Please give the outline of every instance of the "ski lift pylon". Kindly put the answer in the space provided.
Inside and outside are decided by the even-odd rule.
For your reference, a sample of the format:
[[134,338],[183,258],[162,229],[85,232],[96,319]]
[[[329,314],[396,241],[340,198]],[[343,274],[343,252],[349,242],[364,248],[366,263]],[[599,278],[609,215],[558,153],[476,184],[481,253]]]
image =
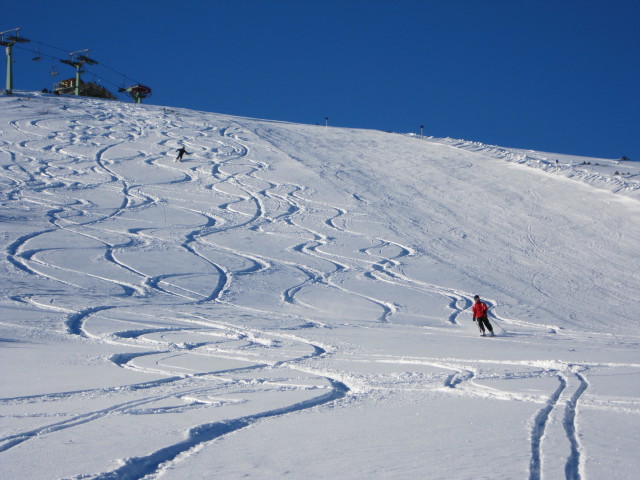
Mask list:
[[151,96],[152,91],[150,87],[141,84],[137,84],[132,86],[124,88],[119,88],[118,92],[126,92],[133,98],[136,103],[141,103],[141,100],[150,96]]

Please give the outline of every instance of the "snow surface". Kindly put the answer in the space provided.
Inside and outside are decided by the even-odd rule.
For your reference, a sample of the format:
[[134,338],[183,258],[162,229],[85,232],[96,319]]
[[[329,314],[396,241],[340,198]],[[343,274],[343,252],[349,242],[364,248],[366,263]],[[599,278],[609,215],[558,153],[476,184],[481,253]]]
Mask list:
[[[637,478],[640,411],[638,304],[640,288],[640,172],[638,164],[502,148],[457,140],[274,122],[145,105],[22,93],[0,99],[0,165],[2,244],[0,315],[0,477],[10,479],[234,479],[238,478],[347,479],[628,479]],[[481,338],[468,313],[476,292],[488,302],[497,337]],[[189,154],[176,163],[176,149],[184,144]]]

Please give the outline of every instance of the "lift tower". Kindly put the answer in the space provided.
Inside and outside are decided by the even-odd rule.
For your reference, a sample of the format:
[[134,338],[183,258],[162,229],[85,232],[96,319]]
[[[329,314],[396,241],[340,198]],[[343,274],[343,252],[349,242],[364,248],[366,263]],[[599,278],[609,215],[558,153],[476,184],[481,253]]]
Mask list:
[[83,64],[96,65],[98,62],[92,59],[87,56],[89,49],[86,49],[75,52],[69,53],[72,59],[68,60],[62,59],[59,61],[66,64],[76,68],[75,89],[74,96],[80,96],[80,75],[85,72],[81,68],[85,65]]
[[133,98],[134,102],[139,104],[142,103],[142,99],[149,97],[151,95],[152,91],[150,87],[141,84],[137,84],[130,87],[124,88],[120,88],[118,92],[126,92]]
[[20,28],[0,32],[0,45],[5,46],[6,48],[7,61],[6,84],[6,93],[11,94],[13,89],[13,74],[12,65],[13,61],[12,54],[12,48],[15,43],[28,43],[30,40],[18,36]]

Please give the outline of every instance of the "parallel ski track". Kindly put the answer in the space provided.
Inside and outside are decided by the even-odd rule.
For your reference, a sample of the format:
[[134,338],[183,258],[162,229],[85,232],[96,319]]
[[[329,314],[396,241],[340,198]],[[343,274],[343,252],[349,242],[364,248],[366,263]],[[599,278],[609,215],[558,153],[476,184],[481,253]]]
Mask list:
[[[91,422],[178,396],[209,393],[233,383],[225,374],[275,369],[314,372],[307,361],[331,355],[327,347],[294,335],[239,327],[184,314],[174,328],[129,323],[109,316],[120,309],[137,307],[136,298],[157,295],[168,298],[167,305],[230,305],[225,296],[235,278],[262,272],[276,266],[301,272],[304,280],[285,289],[280,296],[285,303],[300,304],[300,291],[313,286],[332,289],[368,301],[380,308],[379,323],[391,323],[397,308],[393,303],[346,288],[334,280],[342,273],[354,270],[373,280],[443,297],[451,311],[447,321],[455,326],[473,303],[469,293],[417,280],[403,273],[402,262],[417,253],[409,246],[384,238],[372,237],[348,229],[346,219],[354,214],[341,206],[302,197],[306,186],[274,183],[263,178],[269,165],[253,159],[251,149],[239,137],[241,122],[226,128],[200,124],[192,137],[179,137],[170,132],[190,123],[187,117],[165,115],[153,125],[165,138],[152,146],[159,151],[112,160],[111,152],[129,141],[145,139],[152,129],[144,119],[132,123],[125,121],[129,106],[111,112],[97,111],[95,115],[71,121],[66,129],[52,130],[37,119],[12,122],[11,126],[30,139],[20,142],[18,154],[0,145],[12,164],[4,169],[13,175],[7,199],[33,194],[33,202],[45,208],[48,227],[21,236],[6,248],[7,259],[20,271],[74,287],[82,288],[52,271],[82,275],[121,287],[124,293],[120,303],[89,306],[72,311],[51,307],[67,313],[66,325],[69,334],[126,347],[143,347],[142,352],[116,354],[109,359],[115,366],[150,372],[143,360],[152,361],[165,378],[149,382],[107,388],[0,399],[0,403],[62,401],[86,395],[106,396],[128,391],[148,392],[144,397],[121,402],[57,422],[0,438],[0,453],[51,433]],[[172,207],[202,217],[202,224],[182,233],[178,246],[207,265],[218,280],[205,294],[190,291],[178,283],[183,273],[149,274],[119,258],[119,252],[152,240],[152,228],[116,232],[126,239],[120,243],[107,240],[102,234],[115,232],[109,221],[165,204],[156,189],[163,186],[175,195],[183,185],[229,196],[215,215],[202,209],[180,206]],[[329,386],[321,394],[301,402],[219,422],[204,423],[188,429],[187,438],[143,456],[126,459],[120,468],[87,476],[98,479],[137,479],[157,477],[167,467],[219,438],[260,421],[338,401],[350,393],[349,379],[318,372],[312,374]],[[581,480],[584,461],[577,420],[580,401],[589,384],[584,374],[569,367],[564,370],[539,369],[528,374],[533,378],[555,375],[559,383],[532,420],[529,479],[543,479],[544,440],[551,413],[559,410],[571,379],[579,384],[565,404],[562,423],[570,446],[565,467],[566,479]],[[181,355],[213,356],[223,352],[212,340],[190,345],[170,342],[170,334],[224,334],[253,346],[276,339],[306,348],[310,353],[296,356],[283,353],[275,360],[257,355],[249,366],[191,373],[177,372],[164,360]],[[64,230],[102,243],[104,262],[114,269],[140,281],[136,284],[118,277],[81,272],[46,260],[38,256],[47,249],[28,245],[38,238]],[[301,256],[301,261],[286,261],[216,244],[216,234],[241,229],[260,230],[275,223],[291,227],[308,235],[310,239],[291,246],[291,251]],[[117,192],[119,204],[105,213],[93,205],[43,198],[43,194],[83,187],[79,170],[74,169],[62,180],[48,172],[58,159],[67,166],[81,160],[93,162],[92,172]],[[476,370],[458,359],[380,359],[373,360],[422,364],[448,370],[436,387],[457,394],[500,398],[500,394],[480,387]],[[130,180],[115,160],[124,162],[145,154],[145,165],[183,176],[160,185],[141,185]],[[367,245],[351,256],[328,253],[322,249],[332,242],[331,231],[365,240]],[[197,167],[166,162],[177,141],[193,148]],[[238,271],[208,257],[204,247],[242,258],[249,266]],[[94,148],[87,158],[66,153],[64,148],[85,147],[96,134],[109,144]],[[113,324],[111,332],[94,334],[90,324],[96,318]],[[240,348],[228,347],[223,353],[233,360],[251,358]],[[321,220],[314,229],[304,224],[304,216],[312,214]],[[530,228],[527,235],[531,252],[540,249]],[[15,299],[45,308],[37,299],[26,296]],[[539,326],[516,320],[496,317],[513,325]],[[35,154],[48,158],[43,165],[36,165]],[[314,266],[322,263],[332,266],[326,269]],[[129,128],[125,140],[120,129]],[[476,148],[467,144],[458,144],[459,148]],[[517,399],[531,401],[525,394]],[[244,162],[241,169],[233,163]]]
[[[535,416],[531,433],[531,456],[529,474],[529,480],[540,480],[543,476],[543,442],[550,415],[559,405],[561,397],[568,388],[568,373],[562,372],[556,372],[556,376],[559,382],[559,386],[550,396],[545,406]],[[570,480],[580,480],[582,463],[581,454],[582,450],[577,433],[576,414],[578,402],[580,398],[588,388],[588,382],[582,374],[576,371],[573,375],[580,383],[571,397],[566,402],[562,423],[571,448],[565,465],[565,479]],[[571,365],[567,370],[571,371]]]
[[[134,209],[143,209],[159,203],[161,199],[144,193],[144,187],[130,184],[126,178],[107,164],[106,157],[110,150],[124,143],[120,140],[98,149],[95,155],[96,170],[104,175],[108,183],[120,184],[121,205],[104,215],[85,221],[86,212],[80,212],[79,221],[61,223],[68,207],[62,206],[50,209],[48,215],[51,228],[23,236],[11,244],[7,250],[10,261],[22,271],[69,285],[73,284],[51,274],[51,270],[72,271],[65,267],[45,262],[33,256],[42,249],[29,249],[28,243],[41,235],[54,234],[62,229],[94,239],[104,246],[104,259],[108,263],[140,278],[141,285],[126,284],[121,281],[88,273],[84,274],[121,285],[128,296],[148,294],[148,290],[154,290],[161,294],[176,295],[159,285],[175,277],[170,274],[152,277],[117,259],[117,251],[139,243],[138,232],[130,232],[130,240],[117,244],[100,239],[100,226],[110,220],[127,214]],[[123,467],[114,471],[97,474],[96,478],[141,478],[158,470],[159,466],[175,460],[185,453],[230,432],[237,430],[258,421],[335,401],[345,396],[350,389],[344,384],[331,378],[325,378],[331,387],[329,392],[299,403],[227,421],[201,425],[191,429],[187,440],[164,448],[147,456],[128,460]],[[206,220],[203,225],[185,235],[182,248],[210,265],[220,278],[208,297],[192,300],[198,303],[219,302],[231,278],[225,267],[214,262],[199,252],[198,245],[203,239],[217,232],[231,229],[257,227],[263,222],[286,221],[298,211],[291,201],[286,212],[272,219],[266,217],[266,209],[261,198],[269,198],[268,190],[281,187],[272,183],[269,189],[255,192],[241,180],[243,175],[230,175],[220,179],[222,169],[219,163],[214,169],[214,181],[209,188],[217,188],[216,183],[223,182],[236,186],[246,195],[238,201],[247,201],[254,205],[254,212],[243,222],[218,227],[216,219],[202,212]],[[87,423],[98,419],[175,396],[175,391],[126,402],[0,439],[0,453],[34,438]],[[69,314],[67,323],[68,333],[94,339],[87,326],[93,317],[118,308],[114,305],[98,305]],[[219,131],[223,140],[222,145],[233,145],[226,161],[248,156],[248,149],[231,139],[227,128]],[[109,338],[101,337],[102,341],[127,344],[128,340],[163,331],[163,329],[150,329],[141,333],[133,331],[129,334],[122,332]],[[295,359],[280,359],[271,368],[289,368],[304,359],[327,354],[324,348],[311,344],[313,354]],[[136,388],[152,388],[182,381],[189,378],[217,375],[224,372],[202,372],[194,375],[171,377]],[[72,121],[71,131],[63,134],[70,144],[80,143],[79,135],[90,138],[89,127]],[[156,349],[138,355],[114,356],[112,360],[117,365],[129,368],[130,362],[142,356],[167,354],[171,351]],[[267,267],[267,261],[254,256],[246,256],[255,266],[237,274],[249,274]],[[39,189],[60,188],[65,186],[46,181]],[[61,140],[59,132],[54,132],[53,137],[39,135],[52,143]],[[199,177],[187,172],[182,182],[197,182]],[[56,148],[43,147],[63,157],[64,146],[57,145]],[[29,181],[34,182],[37,176],[46,177],[45,169],[41,169],[34,175],[30,175]],[[144,136],[143,124],[132,135],[133,139]],[[246,176],[250,177],[264,167],[258,163]],[[37,121],[31,121],[29,135],[39,128]],[[76,394],[49,394],[65,400]],[[310,279],[323,277],[320,272],[308,273]],[[309,272],[308,268],[291,263],[290,267]],[[37,264],[47,265],[48,272],[38,270]],[[248,370],[265,368],[266,364],[257,364]],[[33,148],[25,141],[21,146],[26,150]],[[181,395],[195,391],[180,389]],[[273,195],[279,200],[284,200],[281,196]],[[20,399],[3,399],[10,402]],[[236,250],[235,255],[244,255]],[[252,337],[260,333],[252,332]]]

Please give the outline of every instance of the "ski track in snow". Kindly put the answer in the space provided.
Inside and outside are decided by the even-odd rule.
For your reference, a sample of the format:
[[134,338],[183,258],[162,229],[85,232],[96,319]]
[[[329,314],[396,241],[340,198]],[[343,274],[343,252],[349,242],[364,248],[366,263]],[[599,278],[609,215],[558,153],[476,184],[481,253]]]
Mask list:
[[[22,397],[0,398],[0,405],[69,401],[80,397],[103,398],[112,404],[0,438],[0,454],[38,438],[121,415],[219,409],[273,391],[282,393],[282,403],[251,414],[200,423],[186,429],[186,438],[143,455],[119,459],[120,466],[109,471],[80,473],[74,478],[119,479],[156,478],[164,471],[219,438],[271,418],[340,401],[374,388],[343,372],[314,366],[316,360],[328,361],[339,347],[305,339],[303,327],[324,327],[317,318],[271,311],[266,304],[263,311],[236,302],[236,283],[260,281],[262,274],[278,273],[291,276],[291,285],[282,291],[279,298],[297,312],[316,309],[307,294],[315,289],[346,295],[379,312],[373,326],[393,324],[401,306],[342,281],[345,274],[393,288],[439,297],[450,313],[442,322],[449,327],[460,327],[460,316],[469,312],[473,294],[413,278],[403,270],[403,262],[417,255],[415,249],[392,239],[368,235],[348,225],[353,220],[363,221],[354,210],[315,199],[309,186],[277,182],[267,174],[271,165],[254,157],[252,131],[240,121],[226,126],[203,124],[181,114],[136,113],[135,123],[129,117],[133,106],[94,106],[93,113],[70,120],[62,114],[10,122],[16,136],[22,138],[15,151],[0,143],[0,150],[8,160],[3,166],[6,202],[21,200],[45,211],[47,224],[14,240],[5,248],[8,261],[19,271],[86,294],[87,302],[58,299],[55,294],[14,296],[16,301],[66,315],[67,334],[123,347],[123,353],[110,357],[112,364],[157,378],[144,383]],[[581,444],[578,419],[581,403],[589,387],[587,365],[522,365],[498,359],[472,364],[461,359],[395,358],[370,357],[365,362],[420,364],[449,372],[435,375],[424,389],[453,395],[532,402],[543,405],[531,419],[529,479],[545,479],[545,442],[549,435],[550,416],[559,414],[568,444],[564,476],[568,479],[584,478],[585,453]],[[279,318],[293,327],[277,330],[235,325],[194,312],[193,308],[207,306]],[[289,241],[286,255],[277,258],[226,242],[225,235],[242,230]],[[547,396],[491,388],[482,384],[487,378],[508,380],[520,374],[520,378],[558,378],[559,386]],[[184,260],[185,271],[168,272],[137,261],[136,257],[159,246]],[[497,316],[492,307],[491,317],[511,328],[546,329],[527,321]],[[348,255],[333,246],[336,237],[361,245]],[[180,192],[185,188],[202,192],[202,202],[181,201]],[[164,226],[145,222],[145,212],[162,211]],[[181,163],[172,159],[176,148],[183,143],[191,153]],[[164,308],[164,319],[144,312],[150,301]],[[145,184],[145,172],[160,173],[164,180]],[[164,407],[156,405],[173,398],[183,399],[181,406]],[[529,249],[539,249],[534,233],[528,229]],[[171,133],[187,125],[193,129],[188,137]],[[208,370],[209,360],[222,361],[223,368]],[[84,247],[71,253],[65,246],[74,241]],[[121,218],[140,227],[122,229]],[[492,368],[514,370],[490,374]],[[303,375],[309,380],[296,384]],[[93,304],[107,299],[113,303]]]
[[[249,151],[228,132],[229,128],[222,128],[212,142],[225,152],[213,165],[211,180],[204,180],[199,168],[186,170],[182,179],[167,182],[167,187],[186,183],[200,183],[202,188],[221,192],[233,198],[219,207],[230,215],[222,221],[206,212],[186,209],[204,218],[203,224],[183,234],[182,249],[208,265],[218,280],[208,294],[204,295],[171,284],[171,279],[182,274],[150,275],[118,259],[118,251],[132,245],[144,244],[146,239],[140,235],[144,230],[131,232],[128,239],[117,244],[101,239],[101,226],[118,217],[161,204],[162,199],[144,192],[144,187],[133,184],[114,165],[118,159],[110,157],[110,151],[125,142],[120,141],[85,152],[68,163],[85,162],[93,157],[93,173],[101,177],[95,181],[111,185],[119,192],[120,204],[97,217],[77,208],[78,202],[56,201],[54,190],[85,188],[72,178],[62,186],[57,179],[49,182],[47,172],[60,157],[53,159],[28,178],[37,188],[14,189],[23,195],[30,190],[41,194],[37,202],[49,206],[48,218],[52,228],[22,236],[7,248],[8,259],[19,269],[63,284],[82,288],[83,280],[71,281],[69,277],[89,277],[121,287],[124,298],[133,296],[168,295],[180,298],[186,303],[220,302],[232,275],[248,275],[271,267],[273,260],[247,256],[246,260],[257,263],[256,268],[232,273],[199,251],[201,243],[213,244],[207,237],[216,232],[255,227],[275,221],[291,222],[290,217],[301,209],[291,195],[301,186],[288,187],[272,183],[263,190],[254,190],[249,182],[265,165],[248,159]],[[218,437],[247,426],[258,420],[276,416],[338,400],[348,392],[348,387],[336,380],[328,379],[319,389],[330,391],[297,403],[243,417],[190,428],[187,440],[160,450],[144,457],[128,459],[123,466],[111,472],[99,473],[95,478],[142,478],[184,453]],[[125,275],[99,275],[66,267],[62,261],[57,263],[45,254],[56,252],[54,248],[29,248],[32,242],[63,231],[99,241],[103,260],[115,270],[123,271]],[[41,133],[38,121],[15,122],[11,125],[23,134],[45,139],[21,142],[24,157],[33,162],[34,157],[26,153],[60,152],[60,156],[93,135],[90,118],[83,121],[74,121],[49,135]],[[34,438],[87,423],[175,396],[171,394],[157,395],[119,404],[0,439],[0,452],[8,450]],[[102,312],[119,308],[118,304],[89,307],[69,314],[67,322],[68,333],[126,345],[132,342],[152,346],[143,337],[162,332],[177,334],[192,329],[145,329],[96,334],[91,333],[91,318]],[[219,375],[227,373],[262,369],[268,366],[276,369],[326,352],[319,346],[310,344],[313,353],[299,358],[284,358],[243,368],[210,372],[187,373],[139,386],[128,386],[124,388],[153,390],[168,383],[180,384],[185,378]],[[212,344],[208,342],[186,347],[155,341],[159,348],[142,354],[113,357],[112,361],[122,367],[170,375],[159,359],[154,362],[155,368],[133,365],[136,359],[152,357],[169,358],[168,353],[182,350],[188,352],[209,350]],[[307,281],[282,293],[288,302],[296,302],[295,294],[308,283],[323,280],[324,273],[292,262],[287,265],[306,273]],[[267,217],[265,198],[288,204],[287,211],[272,219]],[[150,158],[148,165],[176,172],[188,163],[171,164],[160,158]],[[237,173],[227,173],[227,165],[245,158],[250,167]],[[204,395],[217,389],[217,385],[211,388],[181,389],[180,395]],[[232,329],[231,338],[257,338],[260,332]],[[191,147],[210,148],[210,139],[200,146],[198,138],[181,139]],[[144,127],[132,132],[128,140],[132,142],[145,136]],[[49,399],[69,399],[79,393],[43,395]],[[269,190],[290,189],[288,196],[269,194]],[[303,244],[295,251],[311,255]],[[233,359],[239,354],[232,347],[227,354]],[[198,332],[206,334],[213,329],[202,326]],[[21,399],[2,399],[7,404]],[[133,277],[132,281],[125,281],[120,277]],[[20,166],[22,172],[30,172],[27,168]],[[163,128],[170,132],[172,124]],[[38,303],[29,297],[26,302]],[[232,251],[236,255],[244,256],[241,252]],[[256,343],[249,340],[245,347]],[[31,397],[22,401],[37,401]],[[140,152],[146,158],[149,152]],[[211,324],[203,319],[201,324]]]
[[[588,387],[585,377],[576,371],[573,375],[580,382],[572,396],[565,403],[565,409],[562,415],[562,422],[566,436],[570,444],[570,452],[565,463],[565,479],[577,480],[581,478],[581,448],[577,434],[576,417],[576,410],[578,401]],[[542,478],[542,441],[545,436],[545,432],[551,412],[559,407],[560,399],[564,396],[568,387],[568,378],[565,373],[557,372],[559,383],[557,390],[552,394],[544,407],[539,411],[534,420],[531,436],[532,452],[530,466],[530,480],[537,480]]]

